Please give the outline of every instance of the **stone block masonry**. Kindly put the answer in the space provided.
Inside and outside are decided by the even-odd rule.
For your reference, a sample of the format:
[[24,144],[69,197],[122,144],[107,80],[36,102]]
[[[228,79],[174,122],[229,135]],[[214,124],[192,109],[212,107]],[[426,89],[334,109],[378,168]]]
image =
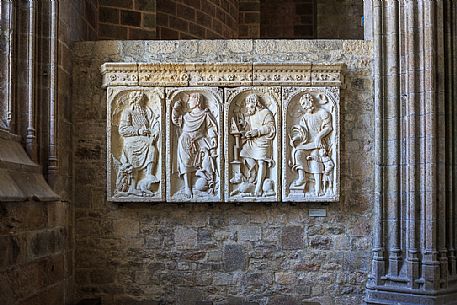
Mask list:
[[160,39],[223,39],[238,38],[238,14],[239,10],[238,1],[234,0],[157,0],[157,37]]
[[[215,305],[252,304],[296,304],[347,305],[362,304],[370,257],[373,172],[373,111],[371,67],[371,44],[363,41],[336,41],[217,40],[203,41],[86,42],[75,45],[73,110],[75,121],[75,191],[76,291],[79,298],[101,297],[104,305],[119,304],[211,304]],[[294,205],[248,203],[238,206],[223,203],[214,205],[128,204],[121,206],[106,201],[106,94],[101,84],[100,66],[106,62],[172,62],[177,63],[258,62],[334,64],[343,62],[347,66],[345,86],[341,89],[341,201],[327,206],[327,217],[315,218],[308,216],[308,208],[318,208],[320,204]],[[101,151],[87,157],[83,151]],[[102,277],[95,274],[107,273]]]
[[117,1],[99,0],[99,14],[98,18],[99,24],[99,39],[152,39],[156,38],[156,0],[129,0]]

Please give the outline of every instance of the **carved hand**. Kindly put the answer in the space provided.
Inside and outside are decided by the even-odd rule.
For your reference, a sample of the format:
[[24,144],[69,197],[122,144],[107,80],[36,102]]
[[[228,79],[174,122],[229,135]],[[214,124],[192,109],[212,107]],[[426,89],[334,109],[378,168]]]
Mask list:
[[246,136],[247,138],[251,138],[258,137],[259,135],[259,131],[256,129],[246,132]]
[[151,134],[151,131],[149,129],[141,128],[139,131],[140,135],[146,136]]

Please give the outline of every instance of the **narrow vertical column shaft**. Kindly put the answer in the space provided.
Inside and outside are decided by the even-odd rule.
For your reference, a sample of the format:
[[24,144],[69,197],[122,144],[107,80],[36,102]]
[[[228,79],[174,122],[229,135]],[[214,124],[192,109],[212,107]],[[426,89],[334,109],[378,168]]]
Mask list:
[[26,143],[27,152],[33,161],[38,161],[37,141],[35,121],[36,98],[35,97],[35,74],[36,39],[35,35],[36,23],[36,9],[37,3],[33,0],[29,0],[27,3],[27,59],[26,63],[27,65],[27,120]]
[[58,90],[57,92],[58,84],[58,10],[58,1],[50,1],[50,13],[51,17],[50,24],[50,51],[49,60],[50,64],[49,81],[49,115],[48,164],[48,181],[52,187],[55,182],[58,170],[57,141],[57,136],[58,132],[57,128],[58,124]]
[[400,106],[401,101],[400,96],[399,27],[399,5],[398,1],[383,1],[385,18],[392,21],[384,24],[385,32],[384,36],[385,42],[383,47],[385,48],[384,64],[385,94],[384,98],[386,134],[384,146],[387,156],[384,166],[384,180],[389,182],[384,185],[384,197],[386,201],[389,214],[387,218],[389,254],[389,275],[394,277],[398,275],[400,271],[401,256],[400,255],[400,203],[401,205],[400,166],[401,159],[400,152],[401,147],[400,134],[400,122],[399,118],[401,109]]
[[417,22],[417,2],[408,0],[405,4],[405,28],[406,49],[411,52],[405,52],[406,66],[406,89],[407,103],[406,107],[407,123],[407,144],[406,148],[407,158],[407,191],[408,209],[406,226],[408,251],[407,256],[407,269],[409,288],[418,288],[416,281],[419,276],[419,254],[418,250],[419,232],[419,228],[416,223],[419,218],[417,206],[420,206],[420,190],[417,182],[420,175],[420,168],[419,155],[415,153],[419,150],[419,113],[417,113],[419,96],[419,87],[416,67],[419,67],[417,42],[419,38],[418,32],[416,28]]
[[385,273],[386,263],[384,255],[385,250],[384,239],[384,210],[383,181],[383,173],[384,153],[383,149],[384,129],[384,124],[383,120],[384,114],[384,102],[383,66],[382,62],[383,58],[383,26],[382,28],[383,10],[382,1],[378,0],[373,0],[372,6],[373,8],[373,25],[374,47],[374,81],[375,121],[375,195],[374,215],[375,219],[373,237],[372,280],[372,285],[379,285],[383,282],[382,278]]

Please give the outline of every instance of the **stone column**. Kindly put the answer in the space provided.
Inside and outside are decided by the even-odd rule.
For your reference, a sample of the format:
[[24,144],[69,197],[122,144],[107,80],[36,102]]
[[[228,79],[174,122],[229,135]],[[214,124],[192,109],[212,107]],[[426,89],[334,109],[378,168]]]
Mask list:
[[2,68],[0,72],[0,128],[10,131],[14,131],[14,121],[12,117],[14,103],[12,102],[14,90],[12,81],[14,69],[13,57],[14,41],[13,28],[15,24],[15,3],[11,0],[2,0],[0,3],[0,36],[1,40],[0,47],[0,64]]
[[26,103],[27,115],[26,134],[25,139],[27,152],[33,161],[38,161],[37,133],[36,126],[36,114],[37,110],[36,97],[36,83],[35,79],[37,75],[36,67],[37,47],[36,39],[37,17],[37,10],[38,2],[35,0],[26,1],[25,9],[26,11],[27,27],[25,35],[26,37],[26,43],[25,43],[27,51],[26,66],[26,80],[25,84],[26,90]]
[[409,0],[389,1],[373,0],[371,4],[373,18],[375,103],[376,115],[376,199],[374,209],[375,216],[373,246],[372,272],[367,285],[366,304],[454,304],[457,297],[456,255],[455,251],[457,223],[456,168],[457,130],[456,126],[457,76],[456,54],[457,50],[456,25],[457,4],[451,0]]

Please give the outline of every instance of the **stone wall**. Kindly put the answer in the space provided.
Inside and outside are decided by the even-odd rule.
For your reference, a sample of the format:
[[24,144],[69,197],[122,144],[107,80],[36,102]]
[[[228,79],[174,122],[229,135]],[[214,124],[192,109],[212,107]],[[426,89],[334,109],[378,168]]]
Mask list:
[[[58,109],[57,128],[57,145],[58,169],[53,185],[54,190],[61,196],[61,200],[49,202],[42,202],[32,199],[21,201],[0,203],[0,303],[7,305],[23,305],[38,304],[54,305],[73,304],[74,280],[74,209],[71,203],[73,192],[71,122],[71,99],[72,45],[73,41],[97,39],[96,1],[82,0],[60,0],[59,5],[59,29],[57,45],[59,62],[57,64],[58,81],[52,85],[58,85],[57,96]],[[37,24],[36,39],[40,49],[32,64],[36,65],[37,75],[34,84],[37,91],[35,103],[40,110],[40,118],[36,125],[39,141],[40,158],[37,160],[45,169],[47,164],[48,136],[49,71],[50,45],[49,22],[52,13],[48,2],[39,2],[36,8]],[[18,81],[14,78],[8,80],[16,84],[21,92],[24,80],[22,66],[25,61],[23,34],[18,41],[19,52],[11,54],[18,65]],[[25,30],[26,6],[17,7],[19,25],[15,25],[14,31],[20,32]],[[28,182],[21,185],[32,193],[40,189],[29,176]],[[5,182],[2,170],[0,177],[3,195],[11,190]],[[20,121],[27,112],[21,107],[21,115],[17,116]],[[6,147],[2,146],[2,162],[5,157]],[[18,174],[24,170],[24,166],[17,169]],[[9,169],[19,164],[8,164]]]
[[73,239],[67,225],[72,222],[72,214],[68,204],[63,202],[45,203],[31,201],[23,202],[0,203],[0,295],[3,305],[21,305],[40,304],[53,305],[72,304],[72,297],[73,255],[69,251],[73,246]]
[[340,1],[328,0],[319,0],[317,3],[317,38],[322,39],[364,39],[364,31],[362,19],[364,12],[364,5],[363,1],[357,0],[344,0]]
[[[73,110],[75,121],[75,143],[76,271],[77,293],[79,297],[101,296],[104,304],[160,304],[306,304],[311,301],[320,304],[361,304],[369,266],[371,238],[371,209],[373,189],[373,111],[371,71],[371,44],[360,41],[217,41],[126,42],[89,42],[76,44],[75,55]],[[231,204],[190,204],[186,205],[164,204],[134,204],[116,205],[106,201],[106,95],[101,86],[100,66],[105,62],[155,62],[282,62],[343,63],[347,64],[346,85],[342,91],[341,128],[341,181],[342,197],[340,202],[323,206],[316,204],[245,204],[238,206]],[[326,208],[328,217],[318,218],[308,216],[309,208]]]
[[238,0],[157,0],[157,37],[160,39],[187,39],[191,38],[198,39],[207,39],[222,38],[229,39],[238,37]]
[[249,38],[253,39],[260,38],[260,16],[261,18],[260,12],[261,0],[239,0],[239,25],[238,38]]
[[152,39],[156,38],[156,5],[155,0],[124,0],[120,1],[104,0],[98,0],[99,6],[99,13],[98,17],[99,25],[99,39],[118,39],[122,40],[131,39]]

